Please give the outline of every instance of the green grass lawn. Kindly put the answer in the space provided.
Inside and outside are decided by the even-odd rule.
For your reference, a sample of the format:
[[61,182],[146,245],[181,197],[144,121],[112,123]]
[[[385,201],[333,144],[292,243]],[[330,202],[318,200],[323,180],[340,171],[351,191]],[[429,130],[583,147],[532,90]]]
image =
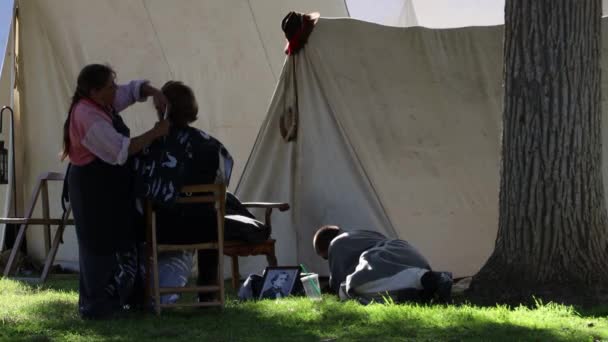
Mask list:
[[28,285],[14,280],[0,279],[0,340],[51,341],[134,341],[158,340],[173,341],[403,341],[470,341],[589,341],[608,340],[608,320],[601,315],[608,313],[601,308],[592,311],[578,312],[570,307],[552,304],[539,305],[533,309],[521,307],[510,309],[506,307],[478,308],[466,305],[452,306],[377,304],[362,306],[355,302],[341,302],[331,296],[325,296],[322,302],[313,302],[303,298],[240,303],[231,295],[223,312],[216,309],[190,309],[166,311],[159,318],[151,314],[133,313],[116,320],[102,321],[82,321],[77,314],[77,281],[75,277],[50,280],[44,287]]

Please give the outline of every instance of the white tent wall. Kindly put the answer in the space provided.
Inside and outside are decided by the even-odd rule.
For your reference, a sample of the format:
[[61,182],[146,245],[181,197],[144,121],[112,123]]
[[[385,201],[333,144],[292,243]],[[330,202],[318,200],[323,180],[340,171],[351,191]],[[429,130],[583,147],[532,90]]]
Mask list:
[[[401,27],[410,26],[418,26],[418,21],[415,9],[412,3],[408,1],[403,3],[397,19],[396,26],[403,26]],[[391,26],[395,26],[392,23]]]
[[[286,111],[291,101],[284,102],[286,97],[292,100],[290,79],[285,79],[290,73],[284,73],[270,108],[269,116],[262,129],[250,162],[239,186],[238,195],[248,202],[258,195],[271,201],[291,203],[291,211],[284,213],[275,213],[273,217],[273,236],[277,241],[277,253],[279,262],[284,265],[296,264],[298,260],[310,261],[312,250],[310,242],[311,228],[317,226],[320,221],[350,226],[387,228],[383,232],[394,236],[392,229],[383,218],[381,205],[373,194],[373,189],[363,177],[356,155],[346,140],[346,133],[336,120],[330,107],[333,101],[325,97],[335,95],[320,87],[319,78],[324,78],[327,74],[317,73],[313,66],[318,60],[308,59],[309,53],[297,62],[298,85],[305,85],[299,89],[301,118],[298,143],[284,143],[278,131],[279,116]],[[264,258],[248,258],[243,262],[246,269],[262,269],[265,263]],[[352,208],[366,208],[358,213]],[[284,68],[292,68],[291,62]]]
[[357,19],[389,26],[408,27],[418,25],[417,15],[412,1],[406,0],[346,0],[347,7],[351,18]]
[[[118,74],[119,83],[143,77],[159,86],[169,79],[181,80],[193,88],[199,103],[199,118],[195,126],[204,129],[224,142],[235,158],[236,166],[233,175],[233,186],[237,183],[264,116],[284,58],[284,38],[280,29],[280,21],[289,10],[308,11],[316,10],[327,16],[346,16],[344,0],[321,1],[217,0],[182,0],[178,1],[144,0],[83,1],[79,0],[28,0],[19,2],[20,10],[21,40],[20,85],[22,93],[24,146],[26,159],[22,177],[27,198],[39,173],[47,171],[64,171],[66,165],[59,162],[58,153],[61,148],[62,127],[79,70],[86,64],[95,62],[111,64]],[[151,104],[137,104],[122,114],[134,136],[153,126],[156,116]],[[74,264],[77,260],[77,251],[73,229],[67,229],[66,243],[60,247],[57,258],[60,262]],[[41,230],[33,228],[28,231],[28,252],[39,260],[44,252]],[[59,186],[51,188],[51,209],[56,216],[60,213]]]
[[[429,28],[451,28],[473,26],[481,26],[502,25],[504,21],[504,10],[505,0],[345,0],[351,16],[353,18],[385,25],[402,27],[421,26]],[[604,17],[608,12],[608,0],[602,0]]]
[[[324,265],[311,248],[311,240],[316,228],[324,224],[337,224],[349,229],[371,229],[410,240],[427,255],[435,267],[469,275],[489,254],[496,231],[500,102],[501,38],[500,27],[456,30],[397,29],[351,20],[320,20],[307,46],[298,58],[298,85],[300,109],[300,123],[297,142],[287,144],[282,142],[277,127],[278,118],[284,110],[281,104],[284,88],[279,84],[268,117],[238,189],[238,195],[247,201],[253,198],[288,199],[292,202],[292,216],[280,215],[274,222],[285,230],[275,233],[281,245],[278,258],[284,263],[304,262],[316,271],[326,272]],[[291,184],[290,192],[277,196],[276,190],[285,184]],[[285,160],[291,160],[291,173]]]
[[[335,20],[321,19],[306,47],[297,57],[297,73],[300,110],[297,141],[289,143],[283,142],[278,129],[279,118],[293,102],[292,83],[278,85],[269,112],[237,190],[241,199],[268,198],[272,200],[289,200],[292,204],[291,215],[277,215],[278,258],[282,264],[304,263],[316,272],[327,273],[326,263],[313,254],[311,239],[318,226],[337,223],[347,229],[370,229],[408,240],[418,247],[436,269],[452,271],[458,276],[475,274],[492,251],[497,232],[500,140],[502,107],[502,26],[443,30],[390,28],[354,20]],[[604,19],[604,55],[608,56],[608,27]],[[290,65],[285,65],[281,81],[292,78]],[[604,145],[608,146],[606,136],[608,120],[604,120]],[[602,64],[604,71],[608,66],[608,57],[604,57]],[[602,91],[608,90],[605,79]]]
[[402,27],[422,26],[429,28],[450,28],[472,26],[480,26],[499,25],[504,23],[504,0],[374,0],[346,0],[351,19],[353,18],[384,25]]

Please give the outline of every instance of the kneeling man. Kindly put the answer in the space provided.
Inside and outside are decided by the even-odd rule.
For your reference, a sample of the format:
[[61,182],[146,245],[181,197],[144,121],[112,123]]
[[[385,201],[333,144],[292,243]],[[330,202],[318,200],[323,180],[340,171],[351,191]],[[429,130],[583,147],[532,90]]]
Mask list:
[[316,253],[329,262],[330,276],[330,286],[332,290],[339,293],[341,298],[356,298],[364,302],[368,302],[374,299],[378,300],[388,295],[395,301],[418,300],[428,301],[435,297],[442,302],[448,302],[451,297],[452,278],[449,272],[434,272],[426,259],[411,245],[407,241],[396,239],[389,239],[379,232],[362,230],[345,231],[336,226],[324,226],[318,229],[313,239],[313,243]]

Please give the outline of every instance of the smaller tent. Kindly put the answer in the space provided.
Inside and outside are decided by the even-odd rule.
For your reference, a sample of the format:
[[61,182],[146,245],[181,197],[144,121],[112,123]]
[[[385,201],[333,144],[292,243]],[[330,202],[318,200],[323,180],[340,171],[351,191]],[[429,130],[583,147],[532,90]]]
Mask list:
[[[418,247],[437,269],[454,271],[457,276],[474,274],[492,251],[497,225],[500,124],[502,100],[502,27],[488,27],[445,30],[387,27],[350,19],[320,19],[306,47],[285,65],[268,113],[236,192],[244,200],[263,199],[291,202],[292,210],[275,218],[273,231],[278,240],[278,257],[282,264],[303,263],[316,271],[326,273],[326,266],[314,253],[311,241],[316,228],[325,224],[336,224],[348,229],[369,229],[379,231],[389,236],[408,240]],[[281,120],[286,122],[298,108],[297,138],[287,143],[280,133]]]
[[[273,201],[289,201],[293,207],[288,215],[276,215],[274,233],[278,240],[278,258],[282,264],[303,263],[322,274],[328,272],[325,263],[314,254],[311,239],[317,227],[334,223],[348,229],[371,229],[412,242],[428,258],[435,269],[453,271],[456,276],[472,275],[478,271],[493,250],[498,224],[498,200],[503,81],[502,26],[449,29],[403,28],[388,27],[349,19],[320,19],[306,47],[285,65],[268,112],[236,193],[244,200],[264,198]],[[298,115],[296,139],[288,142],[281,135],[281,122],[289,122],[296,107]],[[608,147],[608,80],[603,78],[603,145]],[[608,70],[608,19],[603,19],[602,70]],[[608,149],[604,147],[604,179],[608,179]]]

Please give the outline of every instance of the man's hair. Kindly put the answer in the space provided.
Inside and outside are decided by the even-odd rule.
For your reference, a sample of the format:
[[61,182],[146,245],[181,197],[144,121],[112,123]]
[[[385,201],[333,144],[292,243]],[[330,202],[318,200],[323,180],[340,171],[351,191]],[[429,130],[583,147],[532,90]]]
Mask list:
[[271,284],[273,285],[280,276],[285,275],[286,277],[285,281],[289,280],[289,274],[286,272],[278,272],[280,273],[276,273],[271,279]]
[[317,254],[318,255],[327,254],[328,252],[329,246],[332,240],[337,236],[343,232],[338,226],[330,225],[326,225],[319,228],[315,234],[313,238],[313,245]]
[[183,127],[193,122],[197,119],[198,109],[198,105],[192,89],[181,82],[177,81],[169,81],[164,84],[161,90],[169,102],[169,117],[173,125]]

